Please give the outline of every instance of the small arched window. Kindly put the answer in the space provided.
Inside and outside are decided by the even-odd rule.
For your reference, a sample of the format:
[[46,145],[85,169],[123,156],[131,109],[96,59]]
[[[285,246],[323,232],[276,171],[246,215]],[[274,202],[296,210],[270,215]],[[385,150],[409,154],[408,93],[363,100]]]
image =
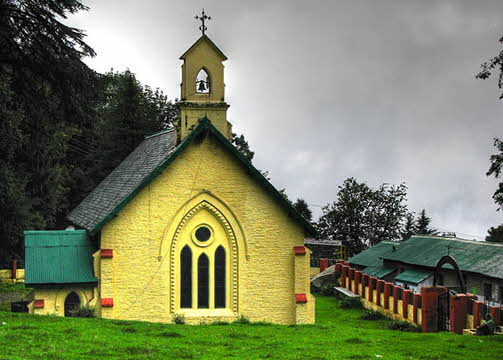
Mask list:
[[210,83],[210,78],[207,72],[203,69],[201,69],[198,74],[196,80],[196,91],[197,93],[208,94],[210,91],[211,81]]
[[198,262],[198,308],[209,308],[209,260],[206,254],[202,253],[199,257]]
[[226,308],[226,286],[225,282],[226,278],[226,256],[225,249],[220,245],[215,252],[215,272],[214,276],[215,282],[215,308]]
[[65,317],[70,317],[75,316],[75,312],[77,311],[80,306],[80,299],[78,295],[76,293],[72,291],[73,292],[69,293],[65,300],[64,305],[64,313]]
[[180,308],[192,308],[192,253],[189,246],[185,246],[182,251],[180,256],[181,260],[180,265],[181,263],[180,274],[181,278],[180,295]]

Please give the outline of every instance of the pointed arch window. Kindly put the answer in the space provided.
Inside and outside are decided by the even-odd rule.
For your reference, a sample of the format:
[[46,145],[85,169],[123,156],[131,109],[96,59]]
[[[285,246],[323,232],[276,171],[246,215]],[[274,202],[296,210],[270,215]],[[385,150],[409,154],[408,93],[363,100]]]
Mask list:
[[211,91],[210,90],[211,83],[209,74],[204,70],[206,69],[201,69],[198,74],[196,78],[196,92],[198,93],[207,94]]
[[209,308],[209,260],[206,254],[202,253],[199,257],[198,262],[198,308]]
[[180,273],[181,278],[180,295],[180,308],[192,308],[192,252],[189,246],[185,246],[182,251],[180,255],[181,259],[180,264],[181,264]]
[[214,293],[215,299],[214,298],[215,308],[226,308],[226,256],[225,249],[220,245],[215,252],[215,266],[214,271],[215,291]]

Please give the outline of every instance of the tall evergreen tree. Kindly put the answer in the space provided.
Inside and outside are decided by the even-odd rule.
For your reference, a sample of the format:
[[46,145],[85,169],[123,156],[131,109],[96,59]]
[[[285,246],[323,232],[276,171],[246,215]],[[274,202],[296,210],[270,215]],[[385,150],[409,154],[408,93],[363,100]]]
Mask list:
[[293,205],[296,209],[304,218],[310,222],[312,221],[312,212],[309,208],[308,204],[307,203],[304,199],[300,198],[299,197]]
[[435,235],[439,232],[434,229],[430,227],[431,220],[432,219],[427,216],[425,209],[423,209],[418,217],[416,221],[416,230],[417,234],[426,235]]
[[401,231],[402,240],[407,240],[412,236],[416,234],[417,234],[416,225],[414,219],[414,214],[412,213],[406,213],[405,218],[402,233]]
[[251,150],[248,142],[242,134],[240,135],[233,133],[232,132],[232,136],[231,141],[232,143],[240,153],[244,156],[245,156],[251,163],[255,153]]
[[[495,137],[494,142],[494,146],[498,153],[491,155],[490,160],[491,164],[489,169],[486,175],[489,176],[493,175],[495,178],[499,178],[503,172],[503,141]],[[499,183],[499,184],[497,189],[493,195],[494,202],[499,206],[498,210],[503,210],[503,181]]]
[[0,5],[0,78],[3,95],[7,94],[0,105],[1,121],[4,125],[0,129],[0,138],[9,138],[12,143],[8,154],[3,159],[3,187],[0,191],[3,204],[16,203],[12,211],[2,212],[3,242],[9,244],[20,256],[22,252],[22,228],[50,228],[55,226],[58,216],[68,205],[67,196],[69,188],[70,169],[67,165],[71,137],[79,132],[79,128],[90,126],[93,112],[94,89],[97,83],[97,75],[81,60],[86,56],[93,56],[94,52],[84,41],[83,31],[66,26],[62,22],[68,13],[74,13],[87,8],[79,1],[70,0],[60,1],[25,1],[1,0]]

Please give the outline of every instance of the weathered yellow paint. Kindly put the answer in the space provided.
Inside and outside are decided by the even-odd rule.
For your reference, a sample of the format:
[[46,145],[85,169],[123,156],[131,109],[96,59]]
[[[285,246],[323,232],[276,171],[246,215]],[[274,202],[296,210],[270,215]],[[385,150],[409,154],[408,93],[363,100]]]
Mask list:
[[[241,314],[255,321],[261,320],[285,324],[314,323],[314,299],[309,292],[309,255],[294,255],[293,246],[303,246],[304,236],[303,229],[295,223],[258,183],[247,175],[242,165],[211,135],[200,142],[193,142],[168,168],[147,186],[112,220],[102,228],[101,247],[114,250],[114,258],[102,260],[99,278],[102,298],[114,298],[114,307],[101,309],[102,317],[166,322],[170,322],[174,313],[183,313],[189,323],[206,322],[210,320],[234,319]],[[206,251],[210,257],[217,245],[225,246],[228,257],[227,309],[210,309],[179,309],[179,253],[185,244],[190,244],[194,255]],[[193,242],[192,231],[203,222],[213,229],[215,241],[207,247],[201,249]],[[308,304],[295,304],[295,291],[301,291],[308,295]],[[196,259],[193,255],[193,270]]]
[[474,327],[473,315],[467,314],[467,323],[466,328],[469,329],[473,329]]
[[25,269],[16,269],[16,279],[12,279],[12,270],[10,269],[6,269],[4,270],[0,270],[0,282],[4,281],[9,282],[13,282],[11,281],[18,282],[24,282],[25,273]]
[[89,286],[68,286],[70,287],[52,288],[36,288],[34,291],[34,299],[44,299],[44,308],[33,308],[33,301],[29,306],[29,310],[35,314],[44,315],[53,315],[64,316],[64,303],[66,298],[71,292],[75,292],[80,298],[81,305],[89,305],[93,306],[97,299],[95,296],[95,292],[93,288]]
[[[383,307],[379,306],[375,303],[370,302],[366,299],[360,298],[361,302],[364,308],[375,311],[379,312],[385,315],[385,316],[394,320],[402,321],[406,321],[414,324],[413,319],[413,315],[412,310],[409,306],[409,311],[410,315],[406,318],[403,317],[401,311],[399,314],[395,314],[392,310],[384,309]],[[419,308],[418,315],[418,323],[415,325],[421,326],[421,312]]]
[[[176,127],[178,132],[177,137],[181,139],[185,138],[197,124],[198,120],[206,116],[212,123],[227,139],[231,140],[231,126],[227,121],[227,110],[229,106],[225,101],[224,67],[222,61],[224,60],[218,52],[212,45],[207,37],[203,37],[192,46],[190,51],[183,58],[184,62],[182,66],[181,101],[179,104],[180,114],[180,118]],[[197,76],[201,69],[204,69],[210,78],[210,89],[209,93],[200,93],[196,92],[196,82]]]
[[319,267],[310,267],[310,277],[314,277],[318,275],[320,272],[320,271]]

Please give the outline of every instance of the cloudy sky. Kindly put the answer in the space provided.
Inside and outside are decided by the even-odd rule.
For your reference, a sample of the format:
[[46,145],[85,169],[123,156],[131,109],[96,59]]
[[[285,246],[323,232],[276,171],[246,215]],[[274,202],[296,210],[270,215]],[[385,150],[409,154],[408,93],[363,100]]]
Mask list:
[[88,43],[97,51],[97,57],[88,60],[89,65],[99,71],[131,69],[142,83],[161,88],[172,99],[179,97],[181,73],[179,57],[200,35],[194,16],[203,6],[212,17],[207,34],[230,59],[226,62],[226,100],[231,106],[227,115],[236,133],[244,133],[255,153],[254,163],[259,169],[269,170],[274,186],[286,189],[291,198],[304,197],[318,216],[321,211],[320,206],[335,200],[339,185],[350,176],[374,186],[384,182],[396,184],[405,182],[409,189],[408,202],[410,210],[418,212],[425,207],[433,219],[433,225],[443,230],[454,231],[465,238],[484,238],[487,228],[503,222],[503,212],[497,212],[491,196],[496,188],[496,180],[485,177],[495,136],[503,137],[503,101],[498,100],[499,93],[495,79],[483,81],[474,78],[482,62],[500,51],[498,40],[503,34],[503,1],[328,1],[260,0],[248,1],[108,0],[104,1],[84,1],[90,8],[89,12],[77,14],[69,19],[70,24],[86,30]]

